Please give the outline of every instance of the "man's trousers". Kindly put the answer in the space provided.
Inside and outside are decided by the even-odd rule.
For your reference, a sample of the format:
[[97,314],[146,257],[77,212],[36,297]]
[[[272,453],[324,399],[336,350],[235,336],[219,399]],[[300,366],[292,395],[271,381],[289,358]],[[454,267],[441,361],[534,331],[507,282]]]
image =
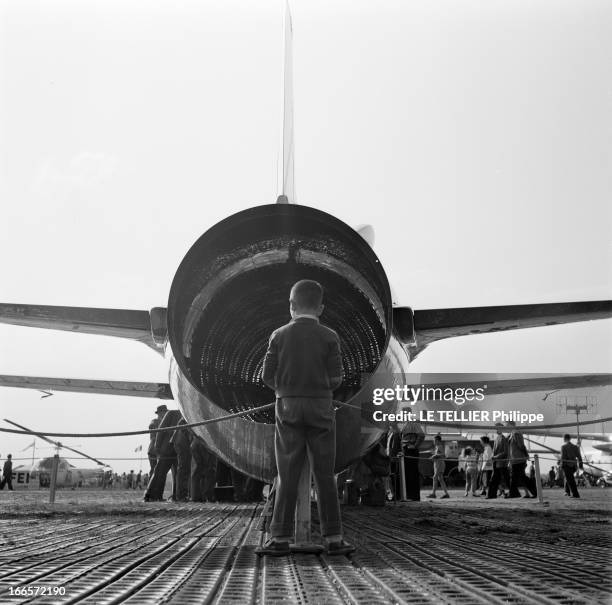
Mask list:
[[525,473],[526,462],[520,462],[511,465],[510,476],[510,497],[515,497],[520,496],[519,487],[523,486],[530,492],[532,496],[537,496],[537,490],[535,481],[528,477]]
[[163,497],[163,492],[165,487],[168,471],[173,470],[173,498],[175,495],[174,491],[176,484],[174,477],[177,461],[176,456],[165,456],[163,457],[158,457],[154,472],[150,479],[145,493],[144,498],[150,500],[161,500]]
[[502,480],[506,486],[510,485],[509,475],[507,466],[494,466],[493,473],[491,480],[488,487],[487,498],[496,498],[499,485]]
[[217,465],[217,460],[216,456],[207,450],[204,445],[194,440],[191,445],[191,500],[197,502],[207,501],[211,502],[215,501],[215,492]]
[[298,485],[303,466],[308,454],[317,492],[322,536],[340,535],[342,532],[339,503],[334,472],[335,460],[335,413],[331,398],[286,397],[277,399],[276,408],[275,451],[278,474],[275,505],[270,529],[272,537],[285,537],[294,535],[294,522]]
[[565,477],[565,493],[571,495],[575,497],[579,497],[579,493],[577,487],[574,474],[576,472],[576,468],[563,465],[563,469]]

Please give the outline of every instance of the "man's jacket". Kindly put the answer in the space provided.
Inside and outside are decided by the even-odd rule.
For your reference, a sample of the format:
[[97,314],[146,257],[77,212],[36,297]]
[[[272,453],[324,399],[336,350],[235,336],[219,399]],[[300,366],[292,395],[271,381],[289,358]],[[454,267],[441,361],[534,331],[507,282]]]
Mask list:
[[513,432],[508,439],[508,452],[510,465],[524,463],[528,458],[527,452],[522,434],[518,432]]
[[286,397],[308,397],[319,398],[332,397],[332,391],[341,385],[343,372],[339,338],[335,331],[320,324],[317,319],[306,317],[298,317],[272,333],[264,360],[262,376],[264,383],[275,391],[277,398]]
[[503,467],[507,466],[508,458],[508,442],[507,438],[503,435],[497,435],[493,447],[493,458],[495,467]]
[[570,442],[564,443],[561,447],[561,465],[569,468],[576,469],[578,465],[582,469],[583,463],[579,447]]
[[[149,457],[156,457],[155,442],[157,433],[150,433],[150,442],[148,448],[148,453],[147,451]],[[149,425],[149,430],[156,429],[159,427],[160,420],[158,418],[154,418]]]
[[[158,457],[176,457],[176,453],[173,445],[170,441],[174,431],[165,431],[156,433],[155,442],[155,450]],[[169,410],[163,417],[158,428],[162,428],[179,425],[178,424],[182,417],[180,411],[176,410]]]

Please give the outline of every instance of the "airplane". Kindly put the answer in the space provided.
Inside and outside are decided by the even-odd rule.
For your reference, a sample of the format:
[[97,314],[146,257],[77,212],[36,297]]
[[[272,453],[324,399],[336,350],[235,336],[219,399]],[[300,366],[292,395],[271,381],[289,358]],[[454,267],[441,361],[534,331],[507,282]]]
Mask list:
[[599,479],[612,476],[612,443],[608,443],[592,444],[590,448],[585,448],[584,453],[584,465],[590,474]]
[[[100,485],[105,471],[101,468],[85,468],[76,466],[63,457],[59,457],[56,485],[59,488],[71,488]],[[37,487],[44,488],[50,486],[50,479],[53,462],[53,457],[46,457],[37,461],[32,465],[21,465],[13,468],[14,486],[19,487]]]
[[[386,384],[390,375],[405,382],[411,362],[424,350],[442,339],[559,324],[612,318],[612,300],[456,308],[416,309],[394,305],[391,287],[384,268],[374,249],[374,230],[370,225],[354,229],[334,216],[319,209],[295,203],[291,53],[291,16],[286,10],[282,162],[279,195],[275,203],[248,208],[217,223],[201,235],[181,260],[172,282],[166,306],[140,310],[0,303],[0,323],[109,336],[139,341],[167,359],[169,364],[169,383],[156,383],[0,375],[0,386],[45,390],[124,395],[175,400],[189,423],[219,418],[231,412],[251,410],[274,401],[274,394],[261,382],[261,368],[270,332],[288,321],[288,291],[298,279],[314,279],[335,295],[328,298],[322,320],[339,334],[342,346],[345,377],[334,398],[343,404],[336,410],[337,441],[336,470],[341,470],[366,452],[390,426],[384,423],[371,424],[372,386]],[[276,474],[274,454],[274,414],[267,409],[192,429],[223,462],[249,476],[270,483]],[[586,377],[567,387],[559,376],[540,380],[538,389],[573,388],[610,385],[610,375]],[[397,410],[397,402],[386,402],[381,408],[389,412]],[[538,390],[526,378],[522,390]]]
[[[56,478],[56,487],[73,488],[87,486],[100,486],[105,473],[110,470],[109,466],[97,459],[81,451],[50,439],[44,435],[31,431],[26,427],[18,423],[5,419],[6,422],[20,429],[25,430],[55,447],[58,457],[58,464]],[[41,488],[50,487],[54,457],[46,457],[27,465],[20,465],[13,468],[14,485],[18,487],[29,487],[33,484]],[[78,467],[72,464],[65,458],[58,455],[61,449],[68,450],[94,462],[99,466],[95,468],[88,468]]]

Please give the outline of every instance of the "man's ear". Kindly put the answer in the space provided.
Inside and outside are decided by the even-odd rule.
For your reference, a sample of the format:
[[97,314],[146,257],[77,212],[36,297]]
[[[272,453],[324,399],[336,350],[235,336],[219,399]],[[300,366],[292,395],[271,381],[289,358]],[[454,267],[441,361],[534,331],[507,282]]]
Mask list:
[[318,309],[317,314],[319,316],[321,315],[324,309],[324,305],[322,304],[321,304]]

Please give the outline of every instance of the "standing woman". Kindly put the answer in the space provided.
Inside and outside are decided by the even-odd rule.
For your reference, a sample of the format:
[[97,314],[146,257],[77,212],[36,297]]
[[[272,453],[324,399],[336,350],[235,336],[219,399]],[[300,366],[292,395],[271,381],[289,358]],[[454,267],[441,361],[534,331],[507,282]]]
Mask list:
[[444,491],[444,495],[440,498],[449,498],[449,496],[444,478],[445,464],[445,459],[444,446],[440,434],[437,434],[434,438],[434,451],[431,457],[433,461],[434,471],[432,493],[427,496],[429,498],[436,498],[436,491],[438,483]]
[[481,459],[481,474],[482,486],[481,496],[486,496],[489,483],[493,473],[493,450],[488,436],[481,436],[480,441],[483,446],[483,451]]

